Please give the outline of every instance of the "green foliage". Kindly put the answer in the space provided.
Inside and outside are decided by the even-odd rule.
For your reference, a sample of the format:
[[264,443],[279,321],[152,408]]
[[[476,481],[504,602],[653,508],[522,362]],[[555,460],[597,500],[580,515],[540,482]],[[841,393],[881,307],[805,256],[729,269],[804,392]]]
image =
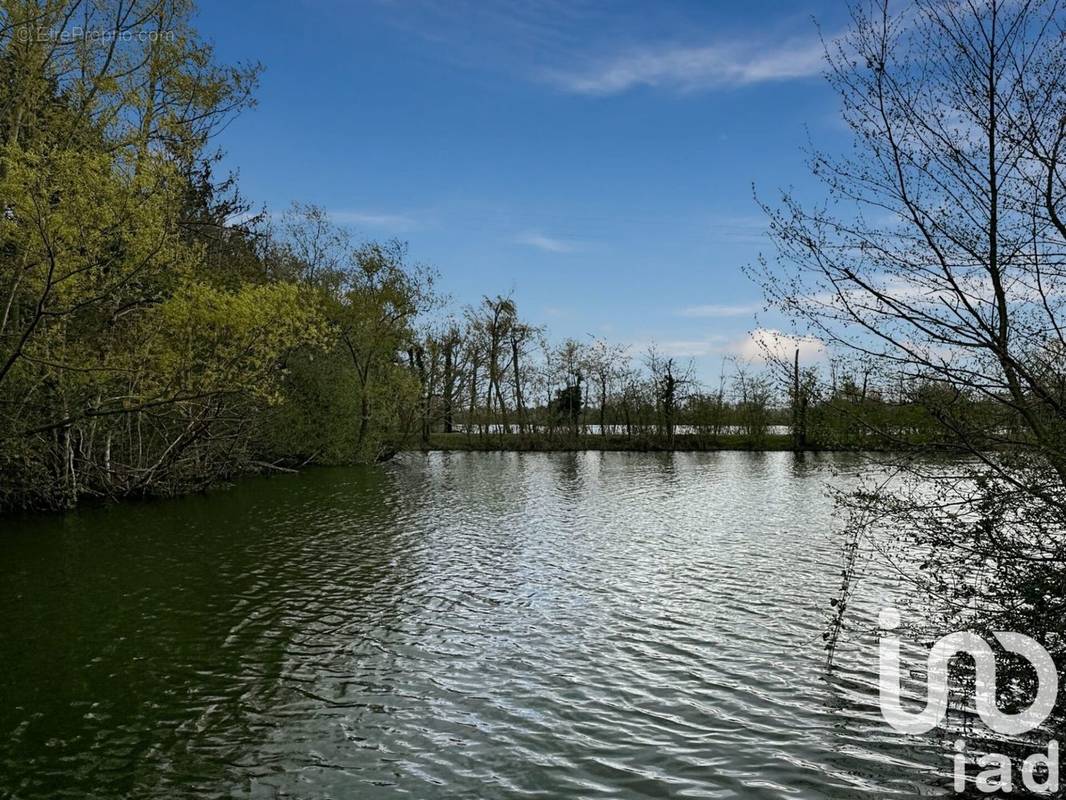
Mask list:
[[360,393],[358,381],[345,353],[335,348],[326,351],[305,346],[290,354],[286,362],[280,402],[273,405],[265,415],[260,436],[264,457],[271,462],[292,460],[298,463],[342,464],[357,459],[360,416]]
[[559,420],[568,423],[577,423],[583,411],[582,388],[580,384],[574,384],[557,390],[549,408],[550,414]]
[[191,26],[192,7],[183,0],[124,3],[98,2],[84,8],[103,29],[128,24],[173,35],[120,37],[114,50],[88,39],[60,48],[19,33],[64,29],[76,2],[5,0],[0,12],[0,509],[68,507],[84,499],[185,492],[263,465],[372,459],[391,451],[409,432],[419,396],[417,379],[402,361],[413,318],[429,302],[431,285],[424,271],[409,267],[399,243],[350,246],[321,211],[306,206],[278,233],[248,218],[232,179],[215,180],[211,169],[218,158],[203,151],[213,130],[249,101],[258,68],[219,66]]

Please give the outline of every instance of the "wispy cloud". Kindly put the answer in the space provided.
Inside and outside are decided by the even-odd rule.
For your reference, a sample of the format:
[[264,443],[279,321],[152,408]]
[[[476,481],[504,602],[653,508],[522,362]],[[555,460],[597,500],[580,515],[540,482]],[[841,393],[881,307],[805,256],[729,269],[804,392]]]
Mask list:
[[707,304],[687,307],[680,309],[676,312],[678,316],[694,318],[718,318],[744,316],[756,313],[763,307],[759,304],[721,305],[716,304]]
[[711,355],[720,351],[721,345],[713,341],[699,340],[666,340],[655,344],[655,349],[661,354],[669,357],[682,358],[693,358]]
[[651,349],[664,356],[678,358],[698,358],[722,353],[728,341],[725,336],[715,335],[701,339],[685,340],[687,339],[654,338],[639,340],[629,345],[626,349],[631,358],[641,358]]
[[700,89],[734,87],[813,76],[822,73],[824,62],[824,47],[818,39],[812,37],[775,42],[769,41],[723,42],[700,46],[671,45],[630,51],[576,71],[553,71],[547,74],[548,79],[566,91],[581,94],[604,95],[621,93],[638,86],[663,87],[682,91]]
[[405,231],[419,227],[417,221],[411,217],[402,214],[380,213],[352,210],[331,210],[328,215],[335,223],[353,225],[359,227],[370,227],[396,231]]
[[537,232],[528,232],[519,235],[515,239],[516,243],[525,245],[539,249],[546,252],[557,253],[571,253],[576,251],[579,247],[577,243],[547,236]]
[[765,215],[740,215],[734,214],[712,213],[706,218],[705,231],[710,241],[740,245],[745,244],[764,245],[768,244],[768,235],[769,221]]

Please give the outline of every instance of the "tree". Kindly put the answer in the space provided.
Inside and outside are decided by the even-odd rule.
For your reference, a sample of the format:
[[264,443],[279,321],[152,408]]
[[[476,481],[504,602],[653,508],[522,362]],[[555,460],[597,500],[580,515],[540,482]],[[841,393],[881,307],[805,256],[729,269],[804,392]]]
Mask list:
[[570,426],[572,436],[577,437],[579,423],[585,409],[582,385],[585,378],[583,371],[585,356],[585,348],[580,342],[569,338],[559,346],[554,354],[554,385],[562,384],[562,388],[557,389],[549,404],[550,417],[563,421]]
[[[0,471],[0,509],[70,506],[86,498],[175,493],[201,487],[244,471],[312,461],[349,461],[386,455],[413,427],[420,405],[419,375],[432,393],[434,363],[413,368],[399,357],[413,345],[413,320],[433,303],[432,273],[407,261],[402,243],[353,243],[320,208],[298,205],[275,226],[248,211],[232,177],[214,178],[218,155],[206,151],[211,134],[249,103],[258,68],[219,65],[191,25],[193,7],[184,0],[11,0],[0,5]],[[108,36],[78,35],[75,29],[108,31]]]
[[485,357],[485,364],[487,371],[484,402],[486,415],[491,419],[494,407],[498,410],[500,421],[499,429],[501,433],[510,433],[507,404],[502,388],[503,380],[510,364],[501,360],[511,348],[512,329],[517,323],[517,310],[512,297],[498,296],[492,298],[483,296],[480,306],[467,308],[467,317],[470,322],[472,331],[482,341],[481,350]]
[[511,351],[511,365],[513,372],[513,386],[515,406],[520,434],[526,434],[528,426],[526,404],[526,393],[523,388],[523,382],[528,376],[521,366],[526,363],[528,345],[542,333],[541,329],[519,321],[516,308],[513,320],[509,327],[508,335]]
[[[416,316],[434,303],[433,275],[427,268],[406,264],[406,246],[396,240],[384,244],[372,242],[356,247],[343,269],[338,297],[331,313],[340,339],[355,369],[360,395],[360,422],[355,451],[361,455],[380,458],[391,446],[382,439],[390,420],[396,421],[395,412],[411,400],[409,393],[417,393],[417,381],[408,385],[399,358],[414,337],[411,325]],[[374,430],[375,419],[386,423]]]
[[654,385],[654,396],[660,422],[660,435],[664,437],[670,447],[674,445],[678,412],[683,398],[679,393],[681,389],[692,382],[692,369],[691,364],[680,373],[674,359],[662,357],[654,347],[649,348],[645,359]]
[[811,168],[824,182],[833,203],[811,209],[787,194],[777,208],[767,207],[779,257],[754,268],[771,301],[842,354],[840,358],[875,365],[868,376],[891,375],[905,401],[920,407],[938,432],[932,445],[967,457],[949,470],[913,459],[894,464],[900,477],[889,488],[874,484],[840,499],[861,531],[874,521],[901,544],[894,557],[905,562],[920,553],[911,576],[921,590],[943,601],[945,626],[1025,630],[1049,645],[1063,631],[1066,585],[1066,410],[1062,288],[1066,262],[1063,149],[1066,138],[1066,42],[1063,9],[1051,0],[950,4],[921,0],[896,16],[885,1],[858,6],[849,36],[828,46],[831,76],[857,144],[854,156],[838,158],[815,152]]
[[[235,372],[227,354],[196,370],[171,368],[179,362],[158,337],[186,298],[207,292],[203,254],[188,236],[186,209],[210,207],[206,185],[191,186],[196,165],[209,133],[247,102],[257,69],[221,68],[189,25],[191,10],[187,3],[165,0],[148,3],[10,2],[0,9],[0,250],[0,461],[5,477],[0,506],[68,506],[87,494],[109,496],[187,485],[193,462],[204,476],[228,470],[209,440],[234,435],[229,415],[249,375]],[[274,359],[281,343],[274,339],[248,343],[263,360],[250,360],[253,372]],[[67,37],[73,23],[113,31],[111,38]],[[295,310],[292,295],[261,296],[267,307]],[[161,24],[174,33],[172,39],[135,35]],[[229,375],[238,385],[221,387],[218,376]],[[237,316],[253,328],[259,324],[252,316]],[[234,310],[248,298],[232,297]]]
[[772,390],[769,376],[764,373],[752,373],[748,367],[737,363],[733,379],[736,401],[736,420],[751,443],[759,444],[764,441],[770,420],[769,414],[772,398]]
[[462,364],[460,360],[462,339],[459,326],[453,321],[448,324],[445,332],[441,338],[441,349],[443,357],[442,394],[442,409],[443,429],[445,433],[453,433],[455,407],[458,397],[461,392]]
[[597,390],[597,403],[598,407],[600,435],[607,436],[608,428],[606,415],[611,387],[618,373],[620,363],[623,359],[625,348],[620,345],[612,345],[602,338],[594,338],[587,351],[586,360],[588,373]]

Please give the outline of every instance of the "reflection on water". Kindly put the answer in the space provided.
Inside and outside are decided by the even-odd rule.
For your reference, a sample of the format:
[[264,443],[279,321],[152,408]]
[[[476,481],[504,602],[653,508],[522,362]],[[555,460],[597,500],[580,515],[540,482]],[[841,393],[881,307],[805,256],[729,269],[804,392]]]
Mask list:
[[[827,680],[820,643],[825,606],[840,577],[824,484],[832,457],[773,453],[645,454],[617,453],[499,454],[447,453],[405,456],[387,467],[328,470],[243,482],[233,490],[171,502],[100,509],[55,518],[5,522],[0,548],[0,795],[22,798],[97,797],[582,798],[586,797],[841,798],[935,795],[950,764],[933,743],[897,736],[881,721],[876,706],[876,644],[863,634],[843,647],[841,668]],[[859,615],[869,621],[891,586],[868,582]]]
[[[601,425],[589,423],[581,423],[578,427],[579,432],[588,435],[599,435],[603,433],[614,435],[652,435],[660,432],[659,425],[617,424]],[[745,435],[751,433],[745,425],[705,425],[701,426],[680,424],[674,426],[674,433],[683,435],[704,433],[709,436],[728,435]],[[483,423],[479,424],[460,424],[455,427],[456,432],[477,434],[484,433],[496,434],[505,433],[519,433],[517,425],[505,425],[497,423]],[[535,424],[528,426],[531,430],[543,433],[553,431],[564,436],[570,431],[566,424],[545,425]],[[790,425],[767,425],[761,432],[765,434],[784,436],[790,433]]]

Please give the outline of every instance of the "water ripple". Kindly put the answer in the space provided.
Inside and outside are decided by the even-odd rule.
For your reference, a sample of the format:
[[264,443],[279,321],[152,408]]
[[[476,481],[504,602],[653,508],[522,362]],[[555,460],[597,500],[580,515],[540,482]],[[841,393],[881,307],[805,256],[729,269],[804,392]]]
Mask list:
[[[0,605],[7,621],[0,635],[0,796],[16,798],[112,797],[473,798],[816,798],[913,797],[945,793],[947,761],[937,743],[895,736],[881,721],[876,705],[876,647],[860,624],[834,675],[826,675],[820,643],[825,606],[840,577],[825,485],[831,458],[777,454],[454,454],[407,455],[385,468],[324,470],[242,483],[231,491],[166,503],[103,509],[15,524],[0,537]],[[888,580],[872,583],[856,604],[861,624],[894,589]]]

